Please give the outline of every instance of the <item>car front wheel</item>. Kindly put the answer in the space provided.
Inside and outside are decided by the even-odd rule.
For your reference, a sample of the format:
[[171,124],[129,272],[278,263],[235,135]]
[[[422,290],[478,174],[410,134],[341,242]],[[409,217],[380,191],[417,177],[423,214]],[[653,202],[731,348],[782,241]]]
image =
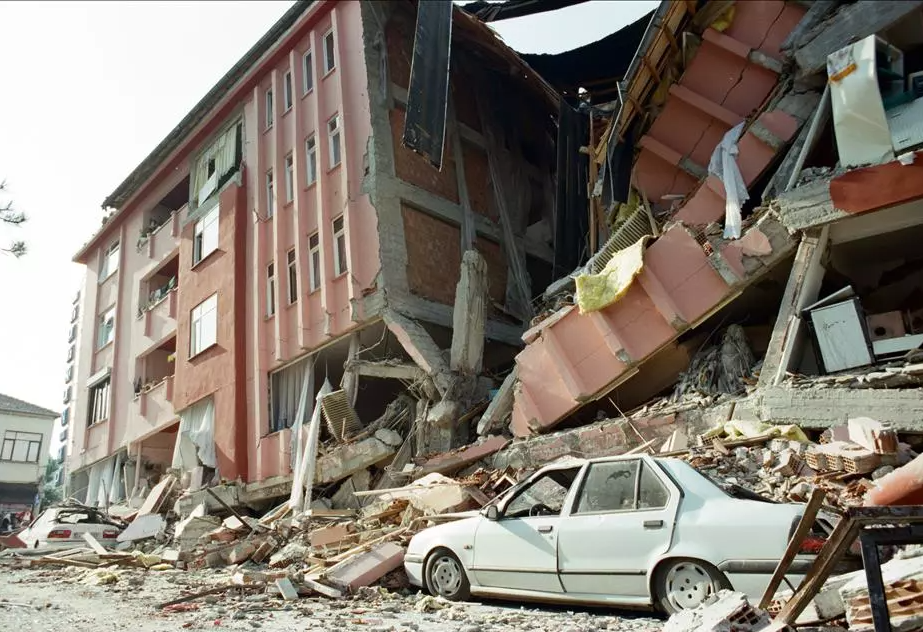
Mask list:
[[427,588],[431,594],[440,596],[452,601],[464,601],[470,597],[470,584],[462,564],[454,554],[446,549],[438,549],[428,557],[425,569],[425,576]]
[[667,562],[658,569],[655,579],[656,594],[660,608],[668,614],[672,614],[682,610],[695,609],[720,590],[732,588],[730,583],[724,574],[712,565],[700,560],[688,559],[678,559]]

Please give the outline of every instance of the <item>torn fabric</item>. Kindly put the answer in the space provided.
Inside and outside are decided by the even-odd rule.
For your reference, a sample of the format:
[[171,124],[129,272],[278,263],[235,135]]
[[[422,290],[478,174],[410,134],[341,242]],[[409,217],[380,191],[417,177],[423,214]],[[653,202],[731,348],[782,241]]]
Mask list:
[[180,413],[180,424],[171,467],[186,471],[190,470],[201,465],[212,468],[216,467],[216,457],[214,441],[214,401],[210,397],[189,407]]
[[643,267],[643,255],[646,244],[650,236],[646,235],[629,247],[616,253],[599,274],[581,274],[576,277],[576,301],[581,314],[600,310],[616,302],[627,292],[636,276],[640,273]]
[[727,239],[739,239],[741,234],[742,215],[741,207],[749,198],[749,194],[738,165],[736,158],[739,152],[738,142],[745,124],[741,122],[727,132],[715,149],[711,157],[708,168],[708,173],[720,179],[724,186],[726,194],[726,208],[725,225],[723,237]]

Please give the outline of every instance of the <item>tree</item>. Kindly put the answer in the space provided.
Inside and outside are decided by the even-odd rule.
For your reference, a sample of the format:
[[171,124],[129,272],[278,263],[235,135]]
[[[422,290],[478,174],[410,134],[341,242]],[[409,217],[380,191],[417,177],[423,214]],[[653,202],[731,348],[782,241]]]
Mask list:
[[[12,201],[7,201],[4,203],[0,201],[0,224],[9,225],[17,227],[20,226],[27,221],[27,217],[24,213],[14,210]],[[20,257],[26,254],[27,250],[25,242],[20,240],[15,240],[7,247],[0,246],[0,252],[12,255],[16,257]],[[0,193],[6,193],[7,190],[5,181],[0,181]]]
[[43,478],[42,499],[42,510],[61,501],[62,497],[62,490],[58,483],[58,477],[59,469],[63,466],[63,462],[53,458],[49,458],[45,466],[45,470]]

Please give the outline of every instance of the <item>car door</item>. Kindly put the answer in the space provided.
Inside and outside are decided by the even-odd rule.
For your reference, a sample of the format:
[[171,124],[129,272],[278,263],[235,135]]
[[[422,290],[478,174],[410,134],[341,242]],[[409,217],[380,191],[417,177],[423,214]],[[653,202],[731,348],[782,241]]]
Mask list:
[[571,490],[582,465],[543,471],[504,501],[497,520],[482,519],[475,533],[472,569],[479,584],[484,587],[559,593],[564,592],[557,574],[557,530],[565,504],[572,497]]
[[669,549],[681,494],[680,490],[650,457],[593,462],[588,465],[565,516],[561,518],[558,533],[558,564],[561,581],[565,592],[641,598],[648,596],[648,570],[656,559]]

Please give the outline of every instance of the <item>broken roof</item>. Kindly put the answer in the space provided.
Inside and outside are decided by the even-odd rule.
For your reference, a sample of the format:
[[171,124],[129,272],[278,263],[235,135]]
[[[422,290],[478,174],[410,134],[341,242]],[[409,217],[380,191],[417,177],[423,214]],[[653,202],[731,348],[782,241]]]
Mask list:
[[60,416],[57,412],[32,404],[4,394],[0,393],[0,413],[5,413],[19,415],[25,415],[48,418],[56,418]]

